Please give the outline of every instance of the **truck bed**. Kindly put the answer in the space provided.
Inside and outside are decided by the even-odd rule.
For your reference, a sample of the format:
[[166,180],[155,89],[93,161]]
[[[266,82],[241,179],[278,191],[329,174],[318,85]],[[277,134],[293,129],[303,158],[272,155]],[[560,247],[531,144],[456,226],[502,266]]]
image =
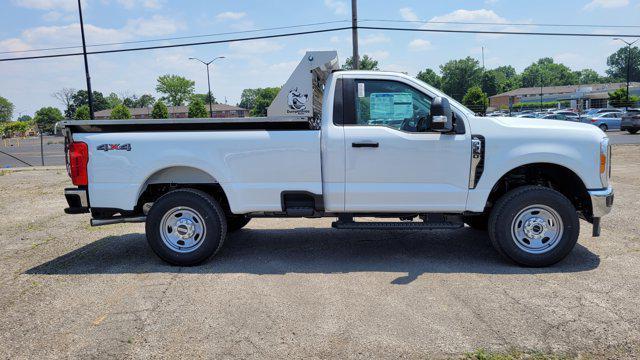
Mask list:
[[273,117],[221,118],[181,118],[159,119],[136,119],[118,120],[114,119],[100,120],[69,120],[58,123],[61,128],[67,128],[73,133],[131,132],[148,131],[187,131],[210,130],[315,130],[313,123],[308,117]]

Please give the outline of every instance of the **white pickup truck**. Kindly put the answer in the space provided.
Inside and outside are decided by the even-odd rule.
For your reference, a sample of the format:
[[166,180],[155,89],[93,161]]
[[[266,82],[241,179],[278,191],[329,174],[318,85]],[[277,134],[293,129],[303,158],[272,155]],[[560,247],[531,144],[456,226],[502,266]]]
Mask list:
[[[66,141],[69,174],[75,187],[64,190],[70,214],[91,212],[93,226],[125,222],[146,222],[146,235],[151,248],[162,259],[175,265],[193,265],[208,259],[220,249],[228,233],[239,230],[255,217],[335,217],[335,229],[400,230],[453,229],[468,226],[487,231],[493,245],[502,256],[524,266],[547,266],[564,259],[578,241],[579,217],[593,224],[593,236],[599,236],[601,218],[610,211],[614,197],[610,182],[611,152],[607,136],[598,128],[582,123],[520,118],[479,117],[440,91],[412,77],[399,73],[371,71],[338,71],[337,52],[308,52],[268,109],[267,118],[66,121],[61,123]],[[381,218],[385,221],[354,221],[354,218]]]

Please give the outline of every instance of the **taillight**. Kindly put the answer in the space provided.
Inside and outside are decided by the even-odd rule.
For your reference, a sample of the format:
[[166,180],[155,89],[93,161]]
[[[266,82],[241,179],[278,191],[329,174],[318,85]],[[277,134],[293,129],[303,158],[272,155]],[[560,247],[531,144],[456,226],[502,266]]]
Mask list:
[[86,143],[80,142],[71,142],[68,147],[69,163],[69,173],[73,184],[78,186],[83,185],[88,185],[87,167],[88,159],[88,147]]

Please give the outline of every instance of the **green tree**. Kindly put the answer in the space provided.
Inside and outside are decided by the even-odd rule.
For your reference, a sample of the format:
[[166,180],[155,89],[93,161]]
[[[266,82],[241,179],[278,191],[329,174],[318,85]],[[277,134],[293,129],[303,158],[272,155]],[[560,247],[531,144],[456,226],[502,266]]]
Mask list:
[[142,94],[137,100],[135,104],[135,107],[144,108],[149,107],[153,105],[155,101],[155,99],[152,95],[148,94]]
[[484,114],[489,103],[488,97],[482,90],[479,86],[472,86],[467,92],[463,98],[462,101],[463,104],[476,113]]
[[541,58],[536,62],[525,68],[522,74],[522,86],[527,87],[551,86],[572,85],[578,83],[578,75],[565,65],[554,63],[553,58]]
[[416,77],[420,80],[436,88],[441,88],[441,84],[442,80],[440,76],[433,70],[429,68],[426,68],[426,69],[419,72]]
[[0,132],[4,133],[5,136],[10,137],[25,133],[30,129],[32,125],[28,122],[16,121],[17,122],[10,121],[4,123]]
[[26,114],[24,115],[19,116],[17,120],[21,122],[28,122],[32,121],[32,117],[29,115]]
[[154,105],[151,114],[153,119],[165,119],[169,118],[169,115],[167,107],[162,100],[158,100]]
[[130,97],[128,96],[123,98],[122,101],[122,105],[123,105],[128,108],[135,108],[138,100],[137,96],[135,94]]
[[204,94],[194,94],[192,95],[192,99],[195,98],[199,98],[204,104],[208,106],[210,97],[212,101],[211,103],[213,104],[217,104],[217,102],[215,98],[212,93],[206,93]]
[[209,117],[209,115],[204,103],[200,98],[196,97],[194,97],[190,103],[188,109],[188,116],[191,118],[204,118]]
[[131,115],[129,109],[122,104],[119,104],[114,107],[111,112],[110,119],[130,119]]
[[112,92],[104,99],[106,100],[108,104],[108,108],[112,109],[116,106],[120,104],[122,104],[122,100],[120,99],[116,93]]
[[582,85],[589,84],[593,84],[604,83],[607,79],[601,76],[595,71],[591,69],[583,69],[575,72],[578,79],[578,83]]
[[42,132],[53,132],[55,124],[60,121],[64,120],[64,117],[62,113],[58,108],[50,107],[44,107],[35,112],[34,121],[38,128]]
[[636,96],[629,96],[629,100],[627,103],[627,92],[626,87],[622,87],[609,94],[609,102],[612,106],[617,107],[634,107],[637,102],[640,101],[640,98]]
[[[88,105],[88,92],[85,90],[78,90],[72,97],[72,105],[64,112],[70,111],[70,115],[69,118],[72,118],[75,113],[76,109],[83,105]],[[92,91],[93,99],[93,108],[94,112],[109,109],[109,103],[100,91]]]
[[177,75],[164,75],[157,78],[156,92],[166,95],[161,99],[168,101],[169,104],[175,106],[180,106],[190,99],[194,92],[195,82],[193,81]]
[[73,117],[74,120],[90,120],[90,113],[88,105],[82,105],[76,109],[76,111]]
[[252,110],[255,106],[255,101],[258,94],[261,90],[260,88],[257,88],[253,89],[245,89],[242,91],[240,103],[237,105],[242,108]]
[[495,71],[490,70],[488,71],[484,71],[481,77],[481,88],[483,92],[487,94],[487,96],[492,96],[497,94],[500,90],[500,80],[499,76],[500,74]]
[[12,103],[7,99],[3,97],[0,96],[0,122],[10,121],[13,115],[14,107],[13,103]]
[[491,70],[496,76],[498,80],[498,89],[497,93],[501,93],[513,90],[521,87],[521,79],[514,68],[509,65],[501,66]]
[[[609,56],[607,59],[607,64],[608,68],[606,72],[610,77],[617,81],[626,81],[627,77],[627,70],[628,48],[625,46]],[[631,57],[630,66],[630,72],[629,81],[635,82],[640,81],[640,48],[636,46],[630,48]]]
[[270,87],[272,88],[267,88],[257,89],[259,90],[256,97],[254,107],[250,111],[250,116],[267,116],[267,109],[271,103],[275,98],[280,90],[280,87]]
[[482,70],[477,60],[470,57],[457,60],[452,60],[440,66],[440,68],[442,75],[442,85],[441,89],[447,94],[460,101],[471,87],[480,85]]
[[[379,70],[378,64],[379,64],[377,60],[375,60],[371,57],[366,54],[360,58],[359,70]],[[353,70],[354,66],[352,57],[348,57],[342,67],[343,70]]]

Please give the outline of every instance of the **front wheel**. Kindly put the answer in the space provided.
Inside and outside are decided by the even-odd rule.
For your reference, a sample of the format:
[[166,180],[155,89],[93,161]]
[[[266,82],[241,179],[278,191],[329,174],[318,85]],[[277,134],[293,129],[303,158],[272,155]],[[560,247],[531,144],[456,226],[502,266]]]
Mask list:
[[521,265],[535,267],[540,267],[552,265],[565,258],[575,246],[579,235],[579,222],[577,213],[571,202],[562,194],[554,190],[537,186],[523,186],[509,192],[500,198],[492,210],[488,226],[489,236],[494,247],[501,255]]
[[630,132],[628,133],[631,134],[636,134],[638,131],[638,129],[630,129],[626,131]]
[[608,130],[608,126],[605,124],[600,124],[599,127],[603,132],[606,132]]
[[180,189],[169,192],[158,199],[153,205],[149,211],[146,222],[146,233],[148,242],[153,251],[162,259],[171,264],[181,266],[188,266],[195,265],[207,259],[219,251],[225,239],[227,231],[227,226],[224,212],[218,203],[209,195],[201,191],[193,189]]

